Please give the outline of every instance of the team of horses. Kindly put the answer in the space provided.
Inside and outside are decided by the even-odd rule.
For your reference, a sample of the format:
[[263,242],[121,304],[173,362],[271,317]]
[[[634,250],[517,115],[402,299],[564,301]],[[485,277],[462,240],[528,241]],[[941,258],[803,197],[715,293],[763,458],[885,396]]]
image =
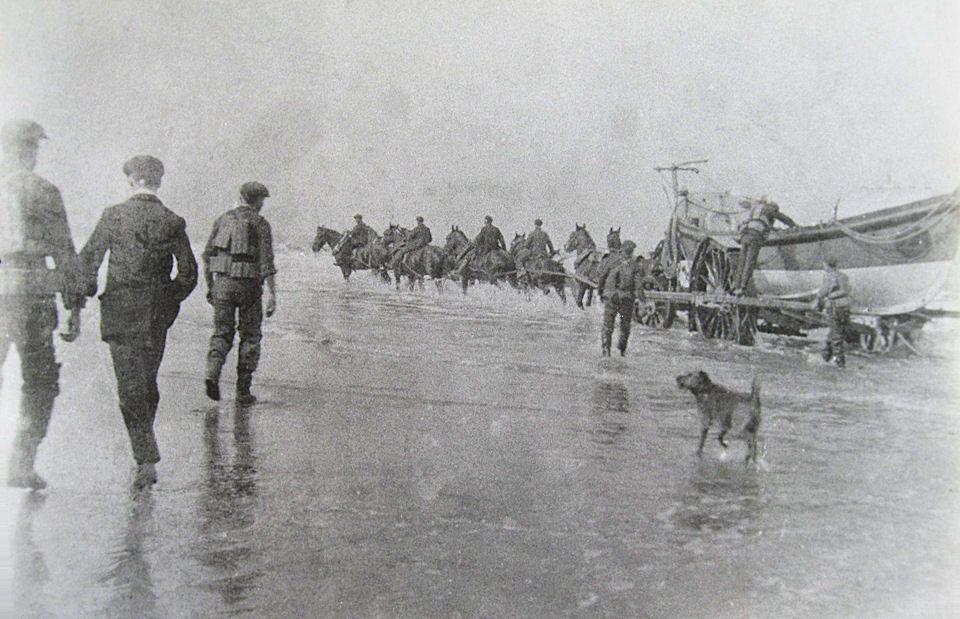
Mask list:
[[[562,263],[553,256],[535,252],[528,246],[525,234],[516,234],[508,249],[494,249],[482,254],[476,251],[473,241],[457,226],[452,226],[445,239],[443,247],[431,244],[408,252],[405,244],[411,230],[391,224],[383,233],[364,239],[355,239],[351,232],[342,233],[324,226],[318,226],[312,246],[314,253],[328,246],[346,281],[354,271],[371,270],[387,283],[393,281],[399,291],[402,279],[406,277],[410,290],[418,285],[422,290],[426,279],[432,280],[440,292],[446,279],[456,280],[465,294],[472,283],[483,282],[499,286],[504,282],[527,293],[538,290],[545,294],[553,290],[566,304],[566,287],[570,282],[577,307],[591,304],[597,276],[610,254],[599,249],[584,226],[577,224],[564,246],[566,252],[575,254],[573,274],[569,274]],[[611,228],[607,235],[607,248],[612,251],[620,249],[620,229]]]

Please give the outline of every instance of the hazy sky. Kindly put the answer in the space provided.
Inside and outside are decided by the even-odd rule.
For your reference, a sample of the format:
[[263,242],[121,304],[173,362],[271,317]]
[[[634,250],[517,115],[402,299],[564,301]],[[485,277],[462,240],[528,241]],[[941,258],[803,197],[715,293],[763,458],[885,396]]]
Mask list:
[[709,159],[690,188],[726,189],[775,199],[802,224],[828,218],[839,198],[841,216],[891,204],[863,202],[864,188],[898,187],[915,197],[951,191],[960,184],[960,4],[956,0],[845,2],[703,1],[457,2],[115,1],[4,0],[0,5],[0,116],[36,118],[49,132],[37,170],[61,187],[79,244],[86,240],[103,206],[124,199],[127,190],[120,166],[133,153],[155,153],[168,167],[161,195],[169,206],[187,218],[192,239],[203,241],[216,214],[230,206],[237,188],[244,180],[261,179],[273,192],[264,211],[281,240],[304,247],[318,224],[343,229],[358,211],[378,230],[393,222],[409,226],[422,213],[439,241],[454,222],[472,235],[489,212],[507,237],[530,228],[537,215],[559,245],[579,221],[601,242],[608,226],[619,226],[646,251],[662,236],[669,214],[661,178],[652,167],[693,159]]

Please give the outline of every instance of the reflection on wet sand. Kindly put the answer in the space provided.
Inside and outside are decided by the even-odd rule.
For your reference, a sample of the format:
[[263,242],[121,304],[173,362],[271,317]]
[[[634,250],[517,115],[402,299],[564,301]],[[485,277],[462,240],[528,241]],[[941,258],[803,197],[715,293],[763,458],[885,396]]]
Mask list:
[[108,586],[110,591],[110,600],[104,611],[105,616],[128,617],[158,617],[157,599],[151,574],[151,566],[146,556],[148,543],[154,538],[155,526],[153,517],[154,498],[150,488],[140,490],[132,491],[125,530],[117,545],[109,552],[110,568],[100,581]]
[[592,431],[594,442],[607,445],[614,445],[620,436],[627,428],[623,415],[629,413],[629,393],[626,387],[619,381],[601,381],[596,384],[593,395],[593,411],[598,420],[598,427]]
[[202,461],[203,475],[198,506],[200,537],[198,557],[200,564],[211,572],[203,581],[203,587],[219,594],[231,613],[253,612],[257,609],[246,605],[249,594],[257,585],[262,575],[258,567],[259,557],[246,534],[255,521],[253,510],[257,498],[255,458],[249,426],[250,407],[237,405],[234,411],[233,441],[235,454],[229,462],[219,441],[219,408],[208,409],[204,416],[203,439],[204,453]]
[[38,617],[53,616],[45,607],[43,600],[43,591],[50,577],[49,571],[42,552],[34,540],[33,531],[33,520],[40,511],[44,503],[45,495],[41,493],[29,492],[22,499],[15,529],[13,547],[13,576],[12,580],[13,600],[13,616],[22,617]]
[[[688,531],[711,533],[734,531],[741,534],[748,535],[757,531],[757,523],[760,519],[763,506],[761,498],[762,489],[757,471],[751,467],[745,466],[737,458],[729,461],[700,461],[682,487],[678,506],[671,520],[681,529]],[[688,540],[690,536],[684,535],[681,539]]]

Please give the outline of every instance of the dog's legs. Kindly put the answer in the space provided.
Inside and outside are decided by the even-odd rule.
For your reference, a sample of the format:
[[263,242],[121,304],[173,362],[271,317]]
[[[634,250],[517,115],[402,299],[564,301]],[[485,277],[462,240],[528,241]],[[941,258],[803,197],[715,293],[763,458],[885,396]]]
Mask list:
[[697,451],[697,455],[700,456],[702,455],[703,449],[709,428],[708,426],[702,428],[701,433],[699,444]]
[[750,462],[752,460],[755,464],[757,460],[757,439],[756,435],[752,435],[748,440],[748,451],[747,455],[745,459],[745,464]]

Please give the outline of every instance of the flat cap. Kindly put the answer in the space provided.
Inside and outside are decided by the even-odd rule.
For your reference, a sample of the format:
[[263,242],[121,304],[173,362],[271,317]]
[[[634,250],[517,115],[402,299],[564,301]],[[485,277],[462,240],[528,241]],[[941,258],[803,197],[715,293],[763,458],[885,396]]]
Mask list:
[[126,176],[131,177],[137,180],[145,180],[159,182],[164,174],[164,166],[160,160],[150,155],[137,155],[126,161],[123,166],[123,171]]
[[39,140],[48,138],[44,130],[41,125],[34,121],[29,119],[12,119],[4,124],[0,132],[0,140],[5,147],[28,143],[37,144]]
[[485,216],[485,221],[488,223],[492,223],[493,221],[493,220],[492,216],[488,215]]
[[354,217],[354,219],[358,220],[362,220],[362,215],[360,214],[355,214]]
[[636,243],[630,240],[628,240],[623,242],[621,246],[621,250],[626,253],[632,252],[636,247]]
[[424,220],[424,217],[419,215],[415,218],[417,222],[421,222],[421,224]]
[[541,219],[538,218],[534,220],[534,224],[537,226],[541,226],[543,223]]
[[251,181],[243,184],[240,189],[240,196],[248,203],[259,197],[269,197],[269,192],[266,186],[259,182],[255,181]]

